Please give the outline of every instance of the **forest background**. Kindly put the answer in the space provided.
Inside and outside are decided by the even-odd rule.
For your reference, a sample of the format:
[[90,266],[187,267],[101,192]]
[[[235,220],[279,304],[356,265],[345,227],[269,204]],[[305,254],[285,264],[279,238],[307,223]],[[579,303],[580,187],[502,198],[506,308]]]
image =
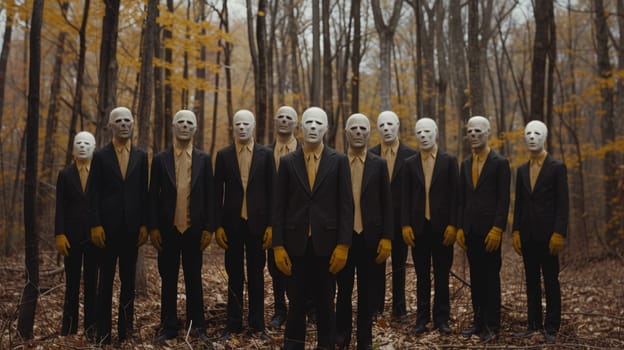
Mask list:
[[[347,116],[358,111],[369,116],[373,124],[382,110],[393,110],[401,117],[401,140],[416,148],[413,127],[417,118],[432,117],[439,125],[439,146],[462,159],[470,153],[464,138],[464,124],[471,115],[485,115],[492,123],[492,146],[510,160],[513,170],[528,159],[523,139],[523,124],[536,118],[549,125],[548,151],[568,165],[571,212],[567,247],[561,257],[563,264],[579,265],[596,260],[622,261],[624,245],[624,0],[543,0],[527,1],[505,0],[293,0],[277,1],[255,0],[155,0],[133,1],[109,0],[5,0],[0,3],[2,46],[0,57],[0,250],[5,259],[23,258],[27,278],[13,273],[23,286],[17,327],[22,338],[30,339],[40,285],[40,263],[47,268],[43,277],[63,269],[54,249],[53,230],[55,180],[59,169],[72,162],[70,142],[77,131],[88,130],[95,133],[99,148],[109,142],[108,113],[114,106],[127,105],[135,115],[135,143],[153,155],[171,144],[171,116],[181,108],[194,110],[200,126],[194,144],[212,154],[232,141],[231,117],[236,109],[247,108],[256,113],[256,141],[269,144],[274,140],[273,113],[280,105],[292,105],[300,113],[309,106],[320,106],[328,112],[330,126],[325,142],[344,151],[343,126]],[[143,260],[139,261],[139,292],[147,290]],[[373,131],[371,146],[381,141]],[[7,316],[6,330],[16,321]]]

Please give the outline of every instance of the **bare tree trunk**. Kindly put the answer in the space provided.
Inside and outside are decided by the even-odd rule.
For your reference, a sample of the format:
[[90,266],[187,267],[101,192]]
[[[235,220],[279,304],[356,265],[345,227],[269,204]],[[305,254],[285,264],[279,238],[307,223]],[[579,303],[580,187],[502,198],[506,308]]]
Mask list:
[[[173,89],[171,83],[171,71],[170,67],[173,61],[172,54],[172,50],[168,45],[172,40],[172,31],[167,27],[165,27],[163,45],[165,48],[165,62],[167,66],[165,69],[165,88],[164,95],[165,105],[164,122],[163,126],[164,132],[164,139],[165,149],[172,145],[173,139],[172,140],[171,124],[173,120]],[[173,0],[167,0],[167,9],[170,13],[174,13],[174,5]]]
[[468,144],[462,141],[463,127],[470,116],[470,110],[468,97],[466,93],[467,85],[465,45],[461,14],[461,0],[450,0],[449,9],[449,26],[450,44],[449,61],[451,68],[451,72],[454,83],[453,92],[455,104],[454,108],[459,126],[460,133],[457,152],[459,160],[463,158],[463,154],[469,154]]
[[[301,93],[299,74],[299,68],[297,56],[298,52],[298,30],[297,21],[295,15],[295,0],[290,0],[288,6],[288,34],[290,45],[290,77],[292,93],[294,97],[293,102],[293,106],[297,111],[303,103],[303,97]],[[360,0],[355,0],[356,2]]]
[[30,49],[28,107],[28,113],[26,129],[27,138],[26,155],[26,166],[24,188],[24,216],[25,238],[25,258],[26,284],[23,290],[19,310],[17,329],[20,336],[25,339],[32,339],[34,322],[39,293],[39,263],[38,256],[39,252],[38,213],[36,204],[37,180],[38,135],[40,91],[41,34],[44,0],[34,0],[31,20],[29,44]]
[[[184,85],[182,86],[181,93],[181,108],[185,109],[189,109],[189,88],[188,90],[189,82],[189,67],[188,50],[185,49],[183,53],[183,69],[182,69]],[[190,23],[190,18],[191,0],[187,0],[186,15],[186,23]],[[185,27],[185,37],[188,42],[190,38],[190,29],[187,24]]]
[[359,79],[360,73],[359,69],[361,60],[361,5],[360,0],[353,0],[351,3],[351,17],[353,21],[353,33],[351,57],[351,113],[356,113],[359,109],[359,85],[360,87]]
[[533,51],[532,73],[531,86],[531,112],[529,120],[524,120],[524,125],[531,120],[545,121],[544,116],[544,104],[546,76],[546,63],[548,50],[551,43],[550,32],[550,19],[553,9],[553,3],[549,0],[536,0],[534,5],[535,31]]
[[[164,124],[164,92],[163,69],[160,65],[155,65],[153,69],[154,79],[154,122],[152,146],[153,152],[155,154],[163,149],[164,141],[164,130],[166,126]],[[162,27],[156,24],[157,27],[154,36],[154,57],[159,61],[162,57],[163,50],[162,47],[161,34]],[[158,6],[156,9],[156,18],[159,18],[160,13]]]
[[102,37],[100,51],[100,64],[98,76],[98,117],[96,133],[96,143],[101,147],[110,137],[110,135],[104,135],[104,131],[107,130],[108,118],[108,114],[116,104],[116,92],[118,69],[116,57],[117,47],[120,0],[104,0],[105,6],[105,13],[102,26]]
[[385,23],[381,9],[380,0],[372,0],[371,2],[375,25],[375,27],[379,35],[380,49],[380,73],[379,94],[381,101],[380,107],[382,111],[390,109],[391,103],[390,94],[391,96],[391,58],[394,35],[400,15],[402,4],[402,0],[395,0],[392,13],[387,24]]
[[437,91],[437,102],[436,113],[439,131],[438,142],[441,149],[447,150],[446,141],[446,99],[449,77],[449,68],[448,64],[447,43],[445,43],[444,23],[445,11],[444,6],[441,1],[436,1],[434,8],[436,20],[435,31],[435,38],[438,68]]
[[330,0],[322,0],[322,22],[323,50],[322,87],[322,106],[327,114],[328,120],[328,137],[326,137],[326,141],[329,146],[335,147],[335,140],[337,129],[336,121],[334,120],[332,78],[332,54],[331,50],[330,17]]
[[247,0],[248,35],[252,62],[253,63],[255,96],[256,138],[260,143],[264,143],[266,128],[267,102],[266,69],[267,50],[266,43],[266,0],[258,0],[258,9],[256,15],[256,30],[254,36],[253,25],[253,17],[251,0]]
[[481,50],[479,38],[479,0],[468,0],[469,10],[469,19],[468,48],[469,79],[470,85],[470,102],[472,115],[480,115],[485,116],[485,111],[483,99],[483,86],[481,78],[481,65],[480,67]]
[[[194,142],[197,147],[201,149],[204,149],[205,117],[205,96],[206,94],[204,89],[201,85],[196,88],[195,97],[194,111],[197,117],[198,128],[194,138]],[[196,76],[199,81],[203,83],[206,79],[206,71],[205,67],[207,58],[205,45],[200,44],[199,62],[199,66],[196,70]],[[197,23],[202,24],[205,20],[206,14],[205,1],[200,1],[198,5],[199,7],[199,12],[196,18]],[[202,37],[206,35],[206,30],[202,27],[200,34]]]
[[271,10],[271,17],[270,26],[268,32],[269,37],[267,41],[266,59],[267,95],[267,105],[265,117],[266,125],[267,128],[265,132],[265,144],[272,144],[274,135],[273,128],[274,120],[272,116],[275,111],[274,100],[274,60],[278,60],[275,50],[276,50],[276,40],[277,22],[279,1],[274,1]]
[[321,106],[320,92],[321,84],[321,68],[320,45],[320,27],[321,19],[319,5],[319,0],[312,0],[312,67],[310,91],[310,106]]

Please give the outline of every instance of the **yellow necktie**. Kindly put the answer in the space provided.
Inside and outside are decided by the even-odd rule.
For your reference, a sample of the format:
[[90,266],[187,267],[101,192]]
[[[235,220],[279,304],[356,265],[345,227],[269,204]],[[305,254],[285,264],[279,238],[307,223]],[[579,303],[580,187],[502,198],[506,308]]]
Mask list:
[[312,190],[314,186],[316,174],[316,159],[315,154],[311,153],[307,156],[306,169],[307,171],[310,188]]
[[119,165],[121,173],[123,179],[125,179],[126,175],[129,157],[128,150],[124,147],[122,147],[120,152],[119,155],[120,156],[119,161]]
[[423,164],[423,169],[425,181],[425,218],[429,220],[431,219],[430,212],[430,188],[434,163],[432,156],[429,154],[427,154],[424,159]]
[[279,169],[280,159],[280,158],[289,153],[289,151],[286,144],[281,144],[277,150],[277,151],[275,154],[275,159],[276,169]]
[[479,174],[479,156],[475,154],[473,155],[472,166],[472,180],[473,188],[476,188],[478,180]]
[[394,166],[396,158],[393,150],[391,147],[387,147],[385,151],[383,157],[386,160],[388,169],[388,174],[390,179],[392,178]]
[[240,217],[246,220],[248,217],[246,197],[246,192],[251,161],[251,153],[248,149],[247,146],[243,146],[239,154],[239,168],[241,177],[241,181],[243,186],[243,198]]
[[353,196],[354,204],[354,224],[353,228],[356,233],[360,234],[363,230],[362,216],[360,203],[361,199],[361,188],[363,173],[363,163],[359,157],[355,157],[351,163],[352,187]]
[[176,204],[174,218],[174,224],[180,233],[184,233],[188,228],[190,220],[189,214],[190,179],[190,170],[191,168],[187,154],[184,152],[177,158],[176,175]]
[[533,190],[538,176],[539,175],[540,167],[537,161],[532,160],[530,166],[530,182],[531,190]]
[[83,165],[79,167],[79,174],[81,185],[83,192],[86,191],[86,185],[88,177],[88,171],[86,166],[84,165]]

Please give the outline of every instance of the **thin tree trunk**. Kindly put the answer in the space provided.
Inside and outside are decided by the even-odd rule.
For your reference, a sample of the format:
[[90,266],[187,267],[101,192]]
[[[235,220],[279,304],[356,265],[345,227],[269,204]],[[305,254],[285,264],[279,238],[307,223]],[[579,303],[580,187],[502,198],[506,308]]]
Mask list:
[[447,149],[446,142],[447,135],[446,134],[446,101],[449,76],[449,72],[447,48],[445,41],[444,24],[445,11],[444,6],[441,1],[436,1],[434,6],[436,21],[435,32],[438,69],[437,96],[436,116],[437,116],[439,134],[438,139],[438,143],[441,149],[445,150]]
[[[170,67],[173,61],[172,54],[172,50],[170,46],[172,40],[172,30],[165,26],[163,45],[165,48],[165,61],[166,65],[165,72],[165,89],[164,94],[165,106],[164,121],[163,125],[164,133],[164,139],[165,149],[171,146],[173,141],[172,136],[171,127],[170,127],[173,120],[173,89],[171,83],[171,77],[172,73]],[[173,0],[167,0],[167,11],[174,14],[174,5]]]
[[[204,89],[201,85],[196,88],[194,101],[195,99],[194,111],[197,117],[197,131],[194,138],[194,142],[197,147],[204,150],[204,135],[206,126],[205,123],[205,96],[206,94]],[[199,66],[196,70],[196,76],[199,82],[204,83],[206,79],[206,58],[207,58],[205,45],[201,44],[199,55]],[[205,1],[200,1],[198,5],[199,7],[199,13],[196,20],[197,24],[202,24],[205,20]],[[202,27],[200,34],[202,37],[206,35],[206,30]]]
[[38,213],[36,204],[37,184],[38,134],[40,93],[41,34],[44,0],[34,0],[31,20],[29,44],[30,48],[28,105],[28,113],[26,129],[27,138],[26,155],[26,166],[24,188],[24,216],[25,238],[25,259],[26,283],[22,293],[17,326],[18,334],[24,339],[32,339],[34,322],[39,293],[39,262],[38,258],[39,252]]
[[[299,68],[297,56],[298,52],[298,30],[297,21],[295,17],[295,0],[290,0],[288,6],[288,34],[290,46],[290,77],[292,93],[294,97],[292,104],[295,110],[299,110],[301,105],[303,105],[303,97],[301,93],[299,73]],[[357,2],[360,0],[356,0],[353,2]]]
[[524,120],[525,124],[532,120],[545,121],[544,116],[544,105],[546,77],[546,63],[548,51],[551,44],[550,31],[550,19],[553,9],[553,5],[551,0],[536,0],[534,5],[535,31],[533,51],[532,73],[531,84],[531,111],[529,120]]
[[321,85],[321,68],[320,45],[320,30],[321,20],[319,0],[312,0],[312,68],[310,90],[310,106],[321,106],[321,91],[320,93]]
[[[154,96],[155,94],[154,103],[154,122],[152,146],[153,152],[155,154],[163,149],[164,141],[164,103],[163,99],[164,95],[163,68],[159,65],[154,65]],[[161,32],[162,28],[157,24],[157,31],[154,35],[154,56],[159,62],[162,58],[162,49]],[[156,11],[157,11],[156,16],[158,18],[160,14],[159,8],[157,6]]]
[[361,5],[360,0],[353,0],[351,4],[351,17],[353,21],[353,37],[351,57],[351,113],[355,113],[359,111],[359,85],[360,87],[359,79],[360,73],[359,69],[361,60]]
[[456,116],[460,133],[457,152],[459,160],[463,158],[463,154],[469,154],[468,144],[460,141],[462,140],[463,127],[470,116],[470,110],[468,97],[466,93],[467,86],[466,65],[465,45],[461,14],[461,0],[450,0],[449,7],[449,26],[450,44],[449,61],[451,69],[451,73],[454,80],[453,97],[454,95],[454,109]]
[[328,120],[328,136],[326,137],[326,141],[329,146],[334,147],[337,128],[336,121],[334,120],[333,105],[333,91],[332,87],[333,83],[332,76],[332,59],[331,46],[330,23],[330,0],[322,0],[322,29],[323,45],[322,92],[322,106],[327,114]]
[[481,68],[480,64],[481,52],[481,48],[479,38],[479,0],[468,0],[469,10],[468,56],[470,91],[470,103],[472,115],[478,115],[485,116],[485,111],[483,99],[483,86],[481,78]]
[[385,23],[381,9],[380,0],[372,0],[371,2],[374,19],[375,27],[379,35],[380,49],[380,72],[379,95],[381,101],[380,106],[381,110],[389,110],[391,106],[391,57],[394,34],[399,21],[402,4],[402,0],[395,0],[393,4],[393,10],[388,22],[388,24]]

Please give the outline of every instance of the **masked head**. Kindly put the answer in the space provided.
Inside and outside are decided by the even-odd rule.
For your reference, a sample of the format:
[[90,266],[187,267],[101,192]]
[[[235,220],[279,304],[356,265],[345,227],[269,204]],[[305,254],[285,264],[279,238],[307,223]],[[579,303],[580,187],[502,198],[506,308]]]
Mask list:
[[196,132],[197,128],[197,121],[194,112],[187,110],[179,110],[175,115],[173,119],[172,125],[172,129],[175,139],[182,142],[186,142],[191,140]]
[[488,120],[484,117],[480,116],[475,116],[470,118],[467,124],[467,136],[472,149],[475,150],[479,150],[485,148],[487,145],[490,132],[490,124]]
[[547,127],[543,122],[537,120],[533,120],[526,125],[524,134],[526,143],[528,148],[531,152],[541,152],[544,148],[544,147],[548,132]]
[[85,160],[92,159],[93,155],[96,145],[96,141],[93,135],[89,132],[85,131],[81,131],[75,135],[73,143],[73,155],[75,159],[80,160]]
[[234,136],[237,141],[241,143],[245,143],[249,142],[252,138],[255,127],[255,118],[252,112],[245,109],[243,109],[236,112],[233,117]]
[[370,136],[370,123],[368,118],[365,114],[357,113],[352,115],[347,119],[345,128],[346,136],[348,143],[350,148],[358,152],[365,149],[368,144]]
[[399,118],[394,112],[390,111],[385,111],[380,113],[377,119],[377,129],[383,139],[383,143],[392,143],[397,139],[400,125]]
[[429,150],[433,148],[436,144],[438,131],[437,125],[433,119],[427,118],[422,118],[417,121],[415,128],[415,133],[417,140],[420,149],[425,150]]
[[298,115],[294,108],[287,106],[281,106],[277,111],[274,118],[275,126],[278,134],[284,136],[289,136],[293,134],[296,128],[298,120]]
[[118,140],[125,141],[131,138],[133,130],[134,120],[131,112],[128,108],[124,107],[117,107],[110,112],[108,124],[112,131],[113,137]]
[[318,144],[322,143],[324,136],[328,129],[328,120],[327,115],[323,109],[316,107],[310,107],[303,112],[302,119],[302,124],[303,138],[305,143],[314,144]]

